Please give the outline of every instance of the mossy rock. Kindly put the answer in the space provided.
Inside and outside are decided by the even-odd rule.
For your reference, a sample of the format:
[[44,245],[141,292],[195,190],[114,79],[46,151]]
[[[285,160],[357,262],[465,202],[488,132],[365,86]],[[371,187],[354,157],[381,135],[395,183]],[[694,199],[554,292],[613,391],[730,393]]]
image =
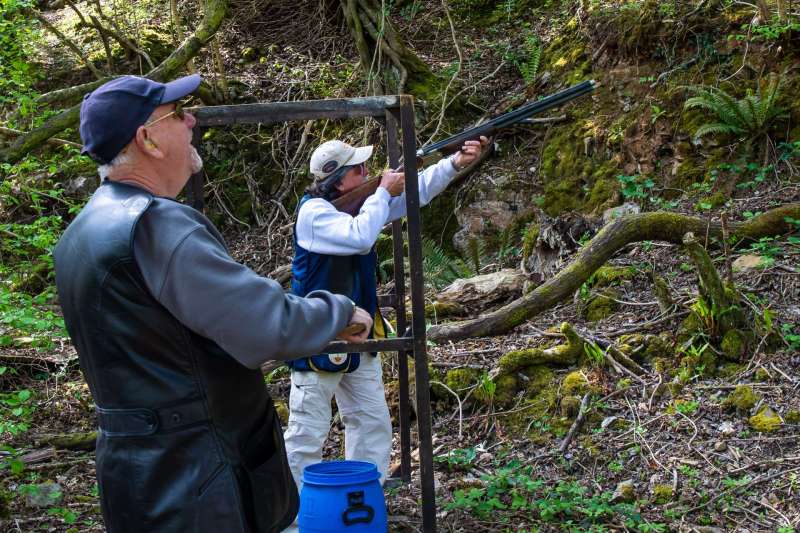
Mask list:
[[583,371],[579,370],[571,372],[565,376],[562,382],[561,387],[562,394],[566,395],[582,395],[588,393],[591,387],[589,381]]
[[632,279],[636,274],[636,269],[629,266],[617,266],[605,265],[596,270],[592,277],[594,287],[604,287],[617,284],[623,281]]
[[448,387],[460,395],[461,395],[460,391],[467,389],[476,385],[478,382],[482,374],[480,370],[472,368],[458,368],[447,371],[444,382]]
[[757,431],[764,433],[773,432],[777,430],[781,427],[782,423],[781,419],[770,407],[766,406],[761,409],[756,415],[750,417],[749,421],[752,428]]
[[760,366],[754,373],[754,380],[758,382],[763,382],[770,381],[771,377],[767,370]]
[[634,360],[652,361],[661,357],[667,357],[673,354],[673,340],[670,334],[666,332],[662,333],[663,334],[646,336],[646,346],[640,357],[636,357],[634,353]]
[[571,418],[575,418],[580,410],[580,405],[582,400],[581,397],[572,395],[562,397],[560,404],[560,412],[562,417]]
[[740,373],[745,369],[745,365],[738,363],[728,362],[724,362],[718,366],[716,374],[718,377],[726,379],[732,378]]
[[760,396],[756,394],[751,386],[747,385],[739,385],[734,390],[723,402],[722,405],[728,409],[743,412],[749,412],[756,404],[760,398]]
[[727,200],[727,198],[721,191],[702,198],[698,200],[694,207],[696,211],[701,211],[716,208],[724,205]]
[[674,496],[674,493],[672,485],[664,484],[658,484],[653,487],[653,502],[657,504],[665,504],[673,500]]
[[655,371],[660,374],[667,373],[674,369],[676,365],[675,358],[660,357],[652,359],[651,364]]
[[138,39],[140,47],[146,51],[154,64],[157,65],[169,56],[175,48],[172,37],[167,31],[162,32],[152,27],[142,27],[139,32]]
[[726,332],[721,341],[720,348],[727,360],[734,361],[741,361],[748,346],[748,336],[740,330],[734,329]]
[[621,295],[618,291],[611,289],[604,289],[604,290],[592,296],[586,304],[584,310],[584,316],[587,321],[592,322],[602,320],[611,316],[619,308],[619,304],[616,300],[620,299]]
[[784,416],[784,421],[788,424],[800,424],[800,410],[793,409],[788,411]]

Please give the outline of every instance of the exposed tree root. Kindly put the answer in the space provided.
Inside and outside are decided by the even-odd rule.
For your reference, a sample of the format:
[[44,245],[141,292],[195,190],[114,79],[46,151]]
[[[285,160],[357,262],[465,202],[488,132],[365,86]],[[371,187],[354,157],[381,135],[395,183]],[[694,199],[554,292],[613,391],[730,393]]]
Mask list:
[[[654,212],[627,216],[608,224],[583,248],[572,262],[551,279],[527,295],[497,310],[475,319],[452,324],[435,326],[428,330],[427,337],[436,342],[503,334],[530,318],[568,298],[601,266],[623,247],[630,243],[647,240],[664,241],[681,244],[683,236],[689,232],[711,239],[723,236],[721,224],[694,217],[669,212]],[[729,231],[731,235],[747,240],[789,232],[793,229],[785,217],[800,218],[800,203],[794,203],[768,211],[745,222],[730,224]]]

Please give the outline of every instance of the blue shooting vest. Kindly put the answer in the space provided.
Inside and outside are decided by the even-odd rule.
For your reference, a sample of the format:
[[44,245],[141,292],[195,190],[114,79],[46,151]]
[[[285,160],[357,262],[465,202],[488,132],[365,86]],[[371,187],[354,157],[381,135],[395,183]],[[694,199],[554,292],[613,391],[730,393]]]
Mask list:
[[[298,244],[295,225],[293,235],[295,254],[292,266],[291,293],[303,297],[315,290],[326,290],[333,293],[345,295],[374,317],[377,309],[377,282],[376,278],[377,254],[374,244],[369,253],[364,255],[339,256],[316,253],[307,250]],[[360,363],[360,352],[345,354],[321,354],[286,362],[294,370],[303,371],[344,372],[349,373],[357,369]],[[298,214],[303,204],[312,197],[306,194],[301,200],[297,209]]]

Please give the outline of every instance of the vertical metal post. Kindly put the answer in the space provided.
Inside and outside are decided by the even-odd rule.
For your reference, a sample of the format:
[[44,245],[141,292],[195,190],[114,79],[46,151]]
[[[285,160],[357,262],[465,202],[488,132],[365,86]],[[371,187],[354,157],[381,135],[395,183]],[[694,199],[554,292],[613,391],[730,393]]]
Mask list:
[[[202,213],[204,207],[203,186],[203,170],[194,174],[193,173],[185,187],[186,203]],[[196,126],[193,130],[192,144],[198,151],[203,132],[200,130],[204,129]]]
[[[401,479],[406,483],[411,481],[411,451],[408,361],[406,352],[402,351],[398,353],[399,395],[399,418],[401,473]],[[397,332],[398,336],[403,335],[406,329],[405,302],[404,239],[401,220],[395,220],[392,224],[393,256],[394,262],[394,285],[396,320]],[[385,123],[387,131],[387,148],[390,168],[397,168],[400,163],[400,149],[397,124],[398,120],[391,112],[387,110]]]
[[418,179],[416,164],[416,143],[414,119],[413,97],[402,94],[400,109],[403,146],[409,249],[413,338],[417,403],[417,413],[420,457],[420,475],[423,517],[423,531],[430,533],[436,530],[436,509],[434,483],[432,439],[432,425],[430,407],[430,398],[424,308],[424,293],[422,263],[421,224]]

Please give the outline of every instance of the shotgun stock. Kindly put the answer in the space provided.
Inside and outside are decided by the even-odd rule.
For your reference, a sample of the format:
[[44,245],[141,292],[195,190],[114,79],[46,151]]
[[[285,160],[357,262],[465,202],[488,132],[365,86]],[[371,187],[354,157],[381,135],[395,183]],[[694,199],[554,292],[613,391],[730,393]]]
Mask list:
[[[598,86],[594,80],[588,80],[501,115],[484,123],[417,150],[417,165],[421,165],[423,159],[433,153],[438,152],[443,156],[449,155],[459,150],[465,141],[478,139],[482,136],[491,136],[501,129],[521,122],[534,115],[561,105],[594,90]],[[369,179],[356,188],[333,200],[332,204],[340,211],[356,216],[367,197],[375,193],[380,183],[381,177],[377,176]],[[403,171],[401,166],[397,171]]]

